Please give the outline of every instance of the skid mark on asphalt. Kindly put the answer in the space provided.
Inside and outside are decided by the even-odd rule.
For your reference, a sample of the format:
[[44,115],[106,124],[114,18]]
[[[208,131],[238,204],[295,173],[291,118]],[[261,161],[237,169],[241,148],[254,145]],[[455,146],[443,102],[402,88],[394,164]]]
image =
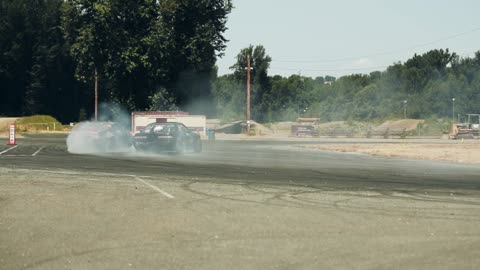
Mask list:
[[[40,268],[44,266],[48,266],[53,263],[61,261],[65,261],[69,264],[72,264],[72,261],[77,260],[81,261],[77,263],[81,265],[81,263],[85,261],[82,257],[94,254],[117,250],[133,250],[145,248],[150,247],[157,247],[165,244],[162,240],[157,242],[149,242],[141,244],[131,244],[119,245],[112,244],[108,246],[82,250],[75,250],[55,256],[49,257],[26,264],[26,262],[21,269],[23,270]],[[53,269],[49,268],[45,267],[45,269]]]
[[[454,196],[443,196],[446,194],[433,194],[420,198],[413,196],[416,192],[408,190],[401,191],[397,190],[390,194],[386,194],[381,191],[370,191],[340,190],[327,186],[323,188],[317,187],[279,187],[245,183],[235,185],[229,190],[224,188],[218,183],[208,183],[216,186],[205,186],[205,182],[194,181],[182,184],[181,188],[185,191],[202,197],[184,202],[184,207],[191,209],[195,208],[195,203],[206,202],[213,200],[221,200],[244,203],[251,203],[261,205],[307,209],[322,211],[322,209],[335,209],[345,212],[376,214],[384,216],[404,216],[414,218],[445,220],[457,220],[478,221],[480,209],[478,205],[480,198],[469,196],[460,200],[458,193]],[[422,206],[417,205],[421,202]]]
[[175,197],[167,192],[164,191],[156,186],[153,185],[149,183],[141,178],[137,176],[134,176],[135,179],[140,182],[146,185],[156,191],[168,198],[170,199],[174,199]]
[[[283,207],[290,207],[303,208],[303,206],[293,204],[289,202],[283,201],[276,201],[270,200],[270,196],[275,196],[275,194],[271,194],[263,193],[253,190],[246,190],[238,192],[232,192],[228,194],[221,194],[205,191],[202,182],[189,182],[181,185],[181,188],[185,191],[203,197],[199,199],[190,200],[184,203],[184,207],[191,208],[195,203],[218,199],[221,200],[225,200],[234,202],[249,203],[261,205],[265,205]],[[231,186],[235,186],[239,187],[243,189],[245,184],[238,185],[230,185]],[[256,198],[251,198],[252,195]],[[258,195],[262,195],[259,198]]]
[[389,190],[379,189],[362,190],[358,189],[339,189],[333,186],[300,187],[283,185],[279,186],[260,184],[252,182],[234,183],[227,183],[209,178],[201,178],[189,179],[172,177],[172,179],[160,176],[140,176],[136,175],[94,172],[82,172],[63,170],[57,171],[0,168],[0,172],[42,172],[48,174],[79,175],[86,181],[93,180],[89,177],[110,177],[110,181],[140,182],[157,192],[170,199],[176,198],[171,194],[166,192],[145,179],[157,179],[173,185],[187,192],[190,196],[183,196],[185,200],[181,202],[184,208],[195,210],[197,203],[208,203],[213,200],[219,200],[260,205],[306,209],[318,211],[325,209],[336,209],[343,212],[374,214],[385,216],[405,216],[411,218],[420,218],[424,219],[480,221],[480,198],[476,192],[453,193],[442,191],[420,191],[409,189],[393,189]]
[[247,189],[262,194],[267,197],[263,202],[266,204],[277,202],[282,202],[288,205],[294,205],[300,207],[300,208],[305,206],[305,204],[300,203],[293,201],[290,199],[295,191],[298,191],[298,189],[294,187],[290,188],[276,188],[254,185],[246,183],[243,187]]

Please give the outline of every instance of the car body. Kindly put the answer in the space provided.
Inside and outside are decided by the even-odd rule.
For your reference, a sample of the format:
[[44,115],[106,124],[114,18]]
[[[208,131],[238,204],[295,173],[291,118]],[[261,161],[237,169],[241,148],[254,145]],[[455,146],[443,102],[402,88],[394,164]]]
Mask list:
[[161,152],[169,152],[182,153],[190,151],[197,152],[202,152],[202,145],[200,135],[188,129],[184,124],[176,122],[163,122],[161,123],[153,123],[149,124],[140,132],[134,135],[134,143],[135,147],[138,151]]
[[85,153],[119,152],[127,152],[132,150],[133,142],[133,138],[128,130],[118,123],[112,122],[102,122],[84,122],[79,124],[73,128],[71,133],[67,139],[67,144],[70,152]]

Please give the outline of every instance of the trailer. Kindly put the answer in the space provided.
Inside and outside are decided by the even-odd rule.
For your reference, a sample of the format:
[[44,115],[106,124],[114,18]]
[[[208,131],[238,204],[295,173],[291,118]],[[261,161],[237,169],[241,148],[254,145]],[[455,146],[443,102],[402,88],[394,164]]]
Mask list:
[[175,111],[156,111],[148,112],[132,112],[131,116],[132,126],[132,133],[135,134],[139,132],[144,129],[147,125],[151,123],[170,122],[178,122],[184,124],[188,128],[200,134],[201,135],[206,136],[206,115],[191,115],[187,112]]

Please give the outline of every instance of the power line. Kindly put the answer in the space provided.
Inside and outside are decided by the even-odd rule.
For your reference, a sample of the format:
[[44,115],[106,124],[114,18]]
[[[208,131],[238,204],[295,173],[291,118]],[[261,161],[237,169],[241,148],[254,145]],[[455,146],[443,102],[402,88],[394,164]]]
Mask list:
[[400,49],[393,50],[376,53],[370,54],[365,55],[357,57],[351,57],[334,59],[314,60],[272,60],[272,62],[293,63],[310,63],[333,62],[338,62],[356,60],[363,58],[386,55],[414,49],[431,45],[443,41],[452,39],[475,32],[480,31],[480,27],[479,27],[463,32],[442,38],[432,41]]
[[295,71],[302,70],[300,71],[316,72],[320,72],[339,71],[344,71],[363,70],[380,69],[384,69],[389,67],[387,66],[376,66],[374,67],[355,68],[351,68],[333,69],[308,69],[300,68],[300,69],[280,67],[271,67],[272,70],[278,70]]
[[[279,67],[273,66],[269,69],[278,70],[298,71],[299,70],[313,72],[317,71],[321,72],[336,71],[342,71],[363,70],[376,70],[385,69],[392,65],[387,65],[389,66],[376,66],[372,67],[352,68],[341,68],[313,69],[308,69],[302,68],[298,69],[298,68]],[[477,51],[472,51],[464,53],[458,54],[458,56],[469,57],[480,51],[480,50],[475,50]]]
[[[327,69],[315,69],[295,68],[281,67],[277,67],[273,66],[269,68],[272,70],[276,70],[295,71],[316,72],[325,72],[346,71],[352,71],[373,70],[382,70],[387,68],[392,65],[389,65],[385,66],[377,66],[358,68],[347,68]],[[472,51],[460,54],[458,54],[459,56],[468,57],[475,54],[475,53],[480,51],[480,50],[475,50],[477,51]]]

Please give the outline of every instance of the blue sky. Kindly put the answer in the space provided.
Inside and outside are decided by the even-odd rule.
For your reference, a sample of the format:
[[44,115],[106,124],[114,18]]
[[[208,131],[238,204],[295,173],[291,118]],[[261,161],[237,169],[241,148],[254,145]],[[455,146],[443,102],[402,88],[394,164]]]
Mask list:
[[294,1],[278,0],[233,0],[235,8],[229,16],[225,36],[229,41],[223,58],[218,60],[219,74],[230,73],[229,67],[233,65],[238,52],[250,44],[264,46],[273,60],[268,74],[288,76],[292,74],[299,74],[312,77],[329,75],[338,76],[355,73],[368,73],[374,70],[383,70],[394,62],[404,62],[416,53],[420,54],[436,48],[447,48],[463,56],[473,56],[474,52],[480,49],[480,1],[468,0],[451,1],[441,0],[365,0],[361,1],[347,0],[324,1],[320,0],[298,0]]

